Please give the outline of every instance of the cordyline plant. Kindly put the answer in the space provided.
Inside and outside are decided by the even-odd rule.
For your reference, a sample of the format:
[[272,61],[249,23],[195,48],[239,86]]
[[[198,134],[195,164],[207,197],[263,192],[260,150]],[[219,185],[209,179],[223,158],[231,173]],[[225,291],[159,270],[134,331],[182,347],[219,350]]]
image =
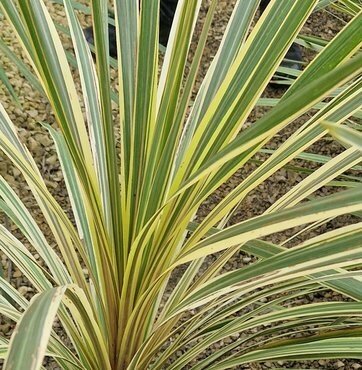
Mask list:
[[[158,70],[159,1],[142,0],[140,12],[136,0],[114,0],[118,55],[118,90],[111,90],[108,48],[107,1],[90,0],[95,31],[95,63],[70,0],[63,1],[74,47],[85,109],[83,114],[70,67],[55,26],[42,0],[1,0],[1,9],[14,29],[34,69],[37,79],[29,75],[50,100],[60,131],[46,126],[54,140],[65,178],[75,220],[75,226],[50,193],[30,153],[18,138],[15,127],[4,108],[0,105],[0,148],[23,174],[52,232],[57,248],[55,252],[23,203],[1,176],[0,181],[0,208],[23,233],[48,268],[41,267],[27,248],[4,227],[0,225],[0,249],[13,261],[39,293],[29,302],[5,280],[1,278],[0,314],[18,323],[11,340],[1,338],[0,352],[5,360],[4,369],[39,369],[45,355],[54,358],[63,369],[231,369],[248,363],[268,360],[338,358],[362,358],[362,280],[360,267],[362,262],[361,223],[345,226],[310,239],[292,248],[263,241],[263,237],[301,225],[309,229],[345,214],[362,215],[362,188],[359,180],[342,174],[349,169],[357,169],[361,156],[361,134],[346,125],[347,120],[360,117],[362,93],[361,12],[354,12],[353,18],[300,75],[272,109],[254,124],[239,132],[305,21],[318,4],[317,0],[274,0],[249,34],[249,28],[258,6],[258,1],[238,0],[222,42],[195,99],[191,101],[192,91],[217,1],[212,0],[191,65],[186,62],[201,0],[180,0],[160,74]],[[313,158],[303,150],[327,134],[339,139],[346,149],[334,158],[323,157],[323,164],[278,200],[262,214],[227,227],[229,217],[250,192],[295,157]],[[274,135],[312,108],[314,113],[303,125],[236,187],[199,224],[193,221],[198,209],[205,199],[264,147]],[[346,301],[292,305],[293,299],[327,287],[350,298]],[[257,263],[228,272],[222,268],[239,249],[257,257]],[[171,274],[181,264],[187,267],[170,294],[165,291]],[[318,197],[315,190],[330,184],[344,188],[330,196]],[[51,326],[56,315],[69,339],[65,343]],[[215,261],[204,268],[205,257],[216,253]],[[112,115],[112,99],[118,102],[119,116]],[[120,129],[120,150],[113,133]]]

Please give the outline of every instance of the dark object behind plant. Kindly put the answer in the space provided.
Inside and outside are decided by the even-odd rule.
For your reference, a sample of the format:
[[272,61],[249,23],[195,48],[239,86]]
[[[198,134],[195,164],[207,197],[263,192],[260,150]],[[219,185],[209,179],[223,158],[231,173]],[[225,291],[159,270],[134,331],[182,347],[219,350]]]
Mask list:
[[[160,44],[166,46],[168,41],[169,36],[172,24],[178,1],[179,0],[160,0],[160,19],[159,40]],[[109,53],[112,58],[117,58],[116,32],[115,27],[109,23]],[[83,30],[87,40],[90,44],[94,45],[93,27],[89,27]]]
[[[160,0],[160,24],[159,43],[166,47],[168,41],[173,19],[177,5],[178,0]],[[302,54],[299,44],[293,43],[285,57],[287,61],[282,62],[282,66],[299,70],[301,70]],[[117,58],[116,31],[114,25],[109,25],[109,53],[112,58]],[[94,45],[93,27],[89,27],[84,30],[86,38],[89,43]],[[270,0],[262,0],[260,4],[260,9],[262,13],[267,6]]]

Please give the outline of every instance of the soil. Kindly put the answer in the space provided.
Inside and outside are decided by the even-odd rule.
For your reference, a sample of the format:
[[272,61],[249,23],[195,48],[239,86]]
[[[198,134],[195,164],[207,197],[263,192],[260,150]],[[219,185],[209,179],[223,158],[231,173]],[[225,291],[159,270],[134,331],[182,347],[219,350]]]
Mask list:
[[[62,207],[72,216],[63,177],[53,143],[46,131],[38,122],[46,122],[56,128],[55,121],[48,103],[19,73],[17,69],[5,56],[0,53],[0,64],[5,70],[10,81],[19,97],[20,105],[18,107],[0,85],[0,100],[16,125],[21,138],[31,151],[50,190]],[[285,170],[279,171],[255,190],[235,213],[230,222],[232,224],[262,213],[277,199],[302,179],[303,175]],[[21,174],[1,152],[0,155],[0,173],[14,188],[34,216],[48,240],[51,240],[50,232]],[[199,77],[195,87],[198,88],[216,52],[235,1],[220,1],[217,10],[211,34],[208,40]],[[329,41],[344,25],[349,18],[329,10],[312,14],[301,33],[317,35]],[[288,368],[349,369],[362,369],[362,362],[355,360],[322,360],[310,362],[289,362],[267,363],[245,367],[251,369]],[[257,164],[247,164],[213,194],[201,207],[197,217],[200,220],[233,188],[239,184],[246,176],[256,168]],[[6,276],[10,277],[11,283],[24,295],[29,298],[34,294],[34,290],[14,265],[9,270],[9,261],[5,255],[1,254],[1,260]],[[335,219],[293,240],[298,243],[305,238],[357,221],[353,216],[344,216]],[[333,157],[341,151],[341,146],[330,138],[326,137],[310,147],[308,151]],[[14,35],[7,22],[0,18],[0,37],[15,51],[25,57],[20,46],[16,43]],[[275,149],[298,127],[304,122],[306,117],[302,117],[268,143],[267,148]],[[335,293],[325,290],[315,295],[303,298],[305,302],[339,300],[346,299]],[[224,269],[228,270],[254,262],[254,257],[239,252]],[[65,17],[62,7],[46,1],[52,14],[58,22],[65,25]],[[0,318],[0,332],[9,339],[14,325],[4,318]],[[279,243],[285,241],[294,234],[296,230],[289,230],[284,233],[271,236],[268,240]],[[283,90],[269,86],[262,96],[269,97],[281,97]],[[255,108],[249,118],[250,125],[269,109],[265,108]],[[201,31],[202,21],[208,7],[208,1],[204,1],[197,32]],[[90,18],[80,14],[81,23],[85,26],[90,24]],[[307,62],[311,60],[314,54],[304,49],[304,58]],[[23,240],[22,235],[13,225],[9,225],[15,236]],[[70,50],[73,46],[65,36],[63,39],[65,47]],[[331,188],[324,188],[319,192],[323,195],[330,193]],[[48,362],[46,368],[57,368],[53,362]],[[311,165],[299,161],[298,165]],[[261,154],[254,159],[261,159]],[[39,256],[35,255],[41,265]]]

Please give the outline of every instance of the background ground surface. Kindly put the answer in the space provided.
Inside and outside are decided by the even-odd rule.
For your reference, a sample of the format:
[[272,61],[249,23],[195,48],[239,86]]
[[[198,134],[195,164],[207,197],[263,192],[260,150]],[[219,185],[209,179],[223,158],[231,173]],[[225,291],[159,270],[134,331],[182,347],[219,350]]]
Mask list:
[[[20,100],[20,108],[15,105],[3,88],[0,88],[0,100],[19,130],[19,134],[30,150],[36,160],[48,186],[57,200],[72,218],[72,216],[63,177],[52,140],[38,122],[46,122],[56,127],[51,110],[46,100],[38,94],[18,72],[15,66],[4,56],[0,54],[0,63],[4,68]],[[231,220],[234,223],[262,213],[277,199],[302,179],[304,175],[285,170],[281,170],[261,185],[257,190],[250,194]],[[50,232],[34,200],[19,171],[13,167],[7,158],[0,152],[0,172],[19,194],[26,205],[33,214],[47,237],[51,240]],[[195,90],[199,87],[212,59],[216,52],[235,1],[225,1],[221,0],[215,18]],[[314,34],[329,40],[341,29],[347,20],[339,14],[328,11],[313,13],[301,32],[305,34]],[[310,363],[284,362],[251,365],[243,368],[256,369],[281,368],[362,369],[362,363],[354,360],[321,360]],[[197,217],[200,220],[233,188],[239,184],[257,165],[251,163],[242,168],[224,185],[217,190],[201,207]],[[294,240],[293,244],[302,240],[307,236],[315,235],[355,222],[352,216],[342,216],[314,230],[309,235],[303,234]],[[341,149],[340,145],[329,138],[325,138],[309,148],[310,152],[332,156],[337,155]],[[24,295],[30,298],[35,292],[14,265],[10,274],[12,284]],[[22,53],[20,46],[15,42],[13,33],[6,21],[0,19],[0,35],[17,53]],[[330,291],[324,291],[317,294],[301,298],[300,304],[310,302],[340,300],[345,298]],[[276,149],[308,116],[298,120],[268,143],[267,148]],[[233,258],[224,269],[228,270],[252,263],[255,258],[240,253]],[[60,23],[65,25],[65,17],[61,6],[52,4],[50,0],[46,1],[54,17]],[[0,332],[8,338],[14,329],[12,323],[0,318]],[[287,240],[296,230],[289,231],[269,238],[272,242],[281,242]],[[280,97],[284,90],[268,87],[263,96],[268,97]],[[267,108],[257,108],[252,113],[249,119],[250,124],[266,112]],[[208,7],[208,1],[204,1],[197,30],[199,32]],[[6,255],[1,255],[1,261],[7,275],[9,263]],[[80,18],[84,26],[90,24],[90,18],[80,14]],[[304,50],[305,61],[310,61],[314,53]],[[50,369],[58,368],[54,362],[48,361],[46,367]],[[324,188],[319,192],[324,195],[334,190],[330,188]],[[64,45],[71,50],[71,42],[64,37]],[[13,225],[9,225],[16,236],[21,237]],[[296,161],[292,164],[311,166],[301,161]],[[254,158],[261,161],[264,157],[260,155]],[[212,263],[213,257],[209,257],[208,263]],[[173,284],[178,276],[173,276]],[[41,265],[39,256],[35,255]],[[56,321],[55,328],[60,325]]]

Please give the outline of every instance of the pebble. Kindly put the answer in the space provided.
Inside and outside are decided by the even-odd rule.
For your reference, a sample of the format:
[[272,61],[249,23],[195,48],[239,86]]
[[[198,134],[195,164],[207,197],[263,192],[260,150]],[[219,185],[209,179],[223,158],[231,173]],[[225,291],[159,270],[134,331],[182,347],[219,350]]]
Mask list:
[[14,278],[20,278],[22,276],[22,272],[19,270],[17,270],[12,274]]
[[39,143],[32,137],[31,136],[28,140],[28,147],[30,151],[34,153],[38,153],[38,152],[40,148]]
[[52,188],[55,189],[60,185],[56,182],[45,179],[45,183],[47,186]]
[[29,289],[29,287],[25,286],[21,286],[17,289],[19,293],[23,296],[24,296],[28,293]]
[[4,163],[1,157],[0,158],[0,174],[4,174],[7,173],[8,164],[5,161]]
[[28,115],[33,118],[36,118],[39,114],[40,113],[36,110],[30,110],[26,112],[29,114]]
[[16,178],[20,176],[21,172],[18,168],[14,167],[12,171],[13,172],[13,176]]
[[57,163],[58,157],[56,154],[54,154],[52,155],[46,159],[46,163],[50,165],[55,165],[53,164]]
[[53,143],[53,141],[47,136],[49,135],[42,134],[38,134],[36,135],[35,136],[35,140],[39,143],[44,147],[50,147]]
[[8,174],[4,175],[3,174],[4,179],[9,183],[11,184],[14,183],[15,180],[14,177]]
[[0,332],[6,334],[10,331],[11,327],[12,326],[8,323],[4,323],[6,324],[1,324],[0,327]]

